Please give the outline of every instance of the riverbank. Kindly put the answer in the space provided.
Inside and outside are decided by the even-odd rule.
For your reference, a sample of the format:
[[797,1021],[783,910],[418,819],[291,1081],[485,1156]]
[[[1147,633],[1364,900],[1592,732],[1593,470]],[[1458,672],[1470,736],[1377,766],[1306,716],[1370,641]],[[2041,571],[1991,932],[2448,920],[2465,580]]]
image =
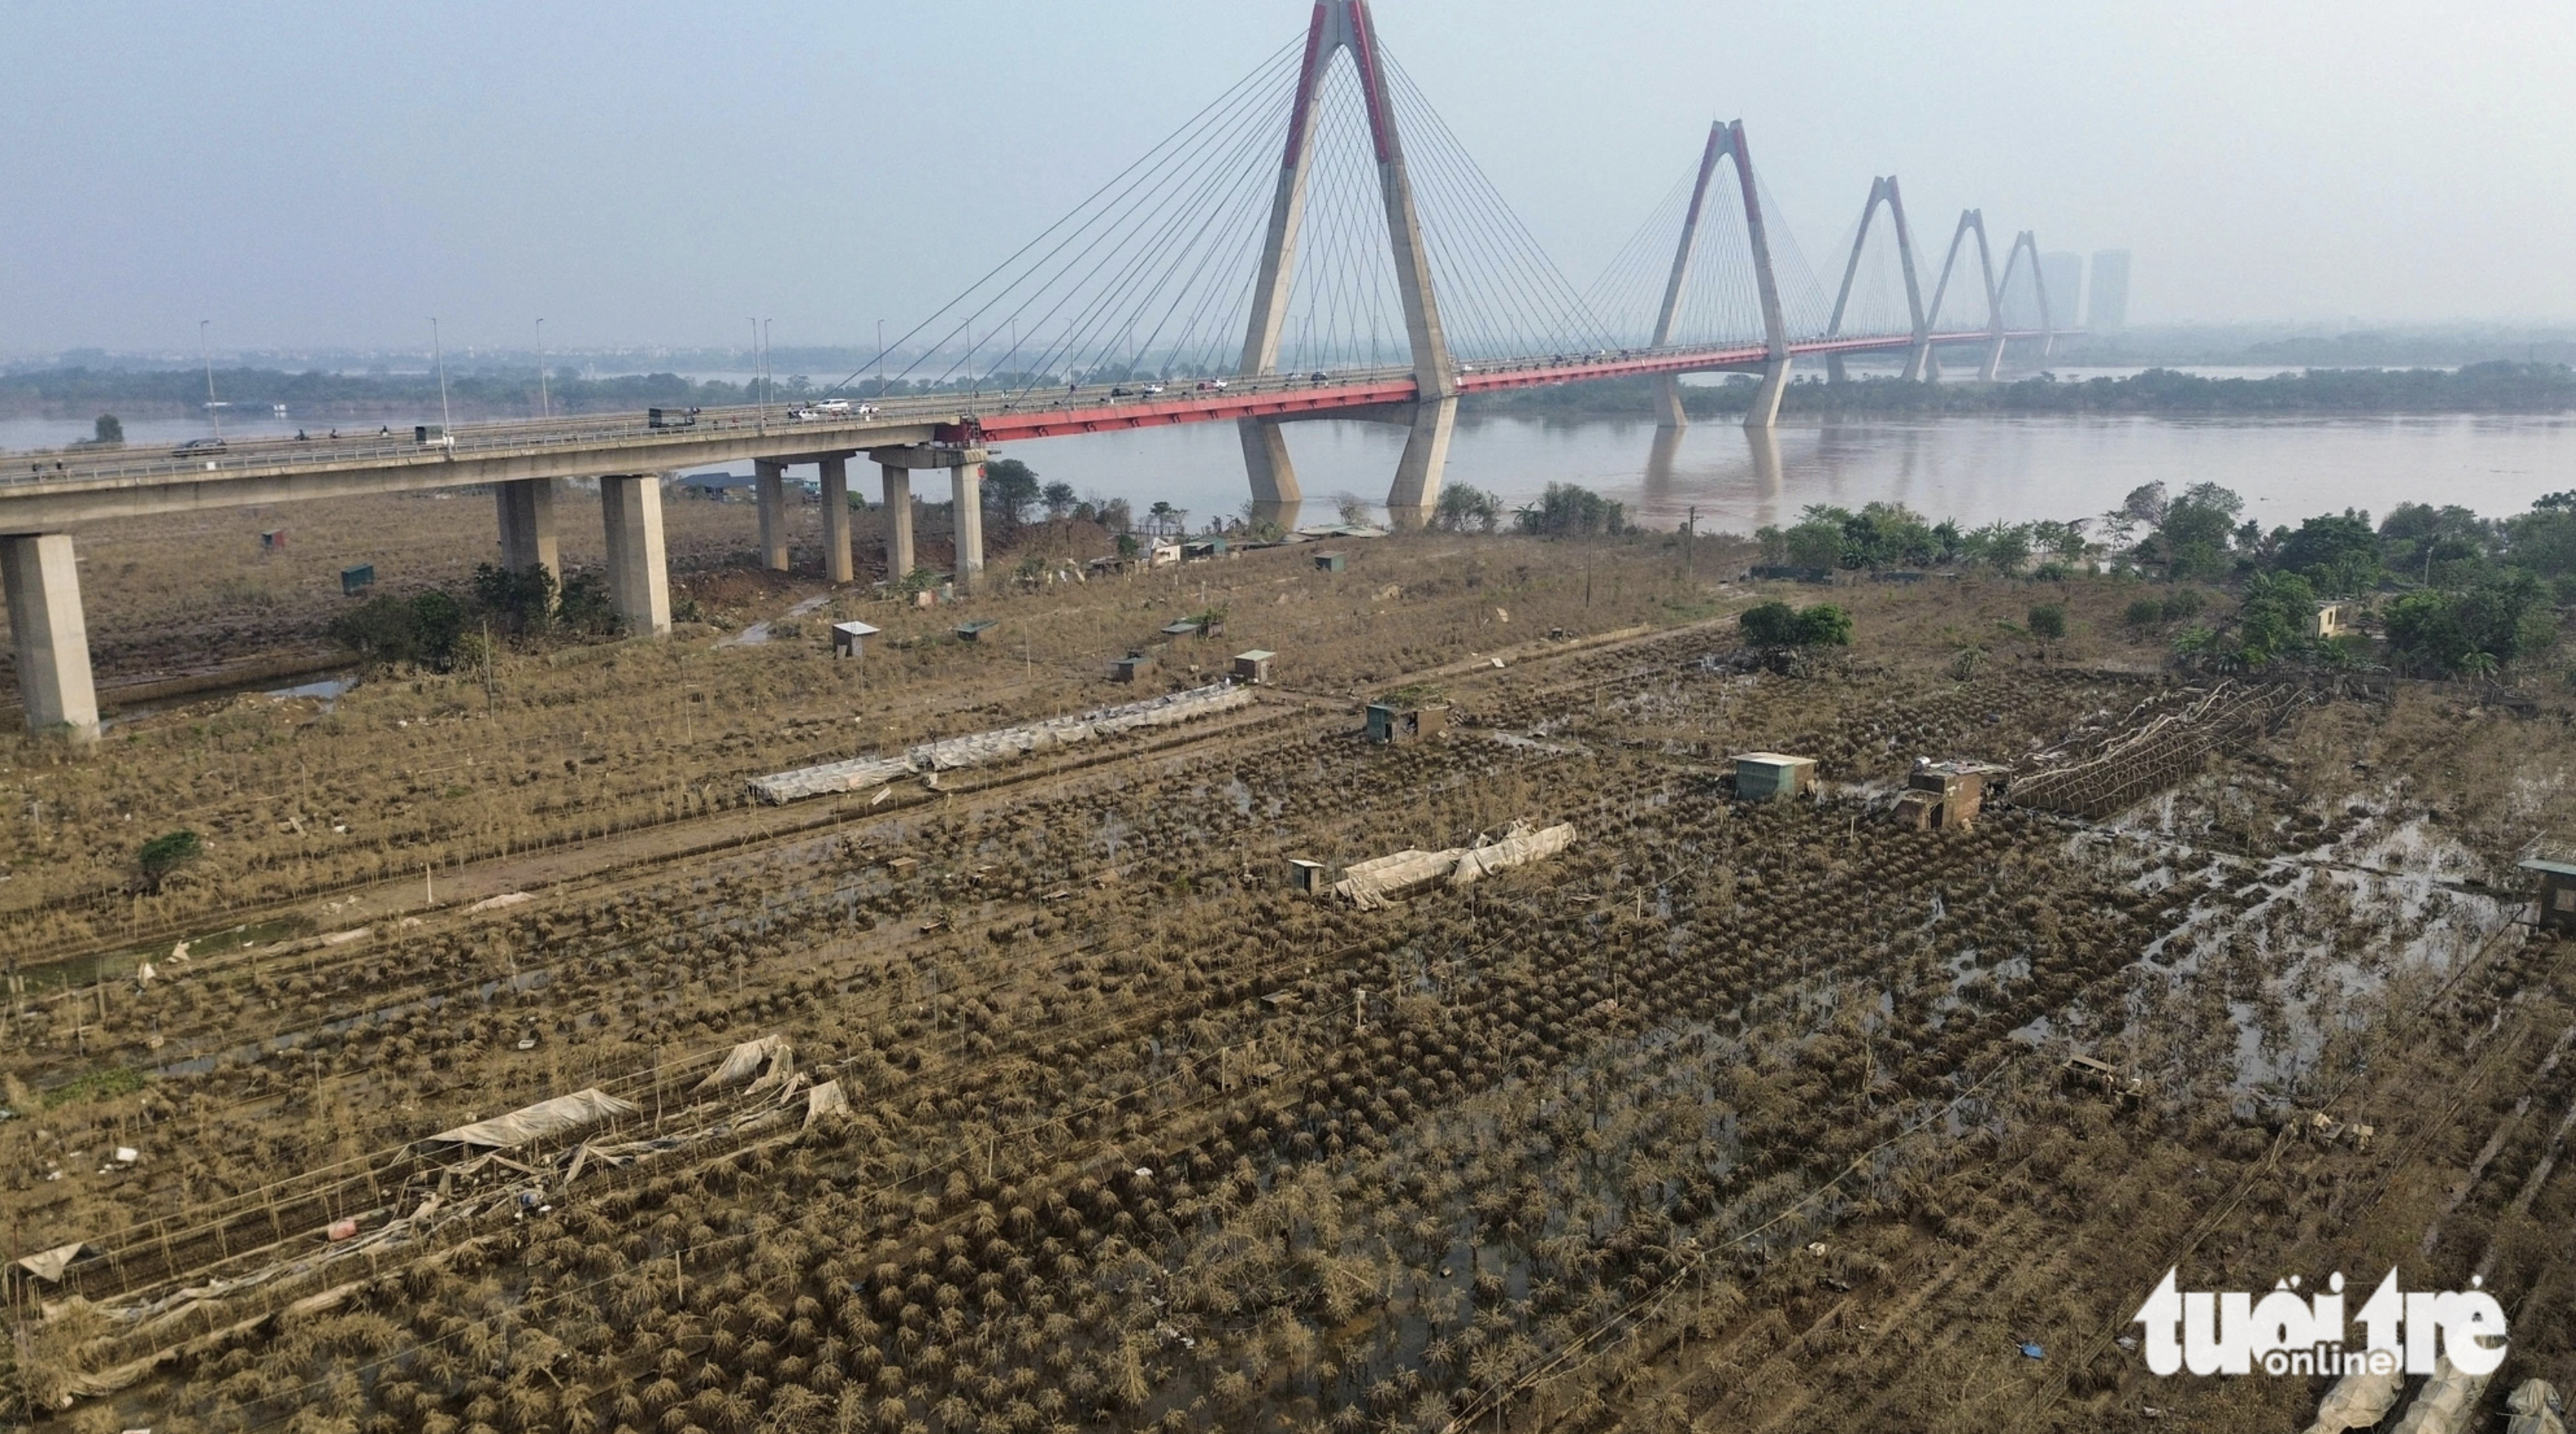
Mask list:
[[[1784,415],[2111,415],[2152,417],[2427,414],[2555,414],[2576,411],[2576,369],[2562,364],[2497,361],[2456,369],[2320,369],[2261,378],[2205,377],[2156,368],[2131,377],[2101,377],[2069,382],[2045,374],[2017,381],[1914,383],[1880,375],[1827,384],[1819,375],[1798,375],[1783,397]],[[1473,395],[1464,406],[1468,414],[1528,417],[1628,417],[1652,413],[1658,379],[1640,378]],[[1742,416],[1757,385],[1749,376],[1734,376],[1724,383],[1683,386],[1684,408],[1692,417]]]
[[[2316,369],[2261,378],[2208,377],[2155,368],[2133,376],[2062,381],[2050,375],[1992,384],[1957,381],[1921,385],[1879,375],[1828,385],[1820,373],[1800,373],[1785,396],[1783,412],[1794,415],[2095,414],[2184,417],[2213,415],[2554,414],[2576,411],[2576,369],[2563,364],[2496,361],[2446,369]],[[542,396],[534,372],[450,374],[445,395],[429,375],[356,375],[239,368],[214,374],[215,389],[238,415],[260,415],[281,404],[302,424],[408,423],[446,410],[459,420],[533,417],[545,407],[559,413],[631,411],[653,406],[716,406],[752,401],[746,385],[662,373],[551,381]],[[155,420],[202,417],[206,377],[200,373],[73,368],[0,376],[0,419],[86,420],[100,413]],[[1541,417],[1622,417],[1650,414],[1657,380],[1641,378],[1477,394],[1465,401],[1469,415]],[[1755,387],[1748,376],[1683,387],[1685,409],[1694,417],[1741,416]],[[794,402],[802,391],[789,383],[778,388],[779,402]],[[897,395],[918,391],[898,381],[887,388]]]

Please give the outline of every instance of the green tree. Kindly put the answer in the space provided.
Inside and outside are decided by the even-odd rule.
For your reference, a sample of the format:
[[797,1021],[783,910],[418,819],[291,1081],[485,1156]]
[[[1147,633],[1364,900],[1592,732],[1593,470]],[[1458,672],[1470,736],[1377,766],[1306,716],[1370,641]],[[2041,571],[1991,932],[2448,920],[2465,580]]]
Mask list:
[[594,572],[576,573],[563,584],[557,603],[556,620],[564,630],[585,635],[603,636],[615,633],[621,625],[605,575]]
[[2310,517],[2280,545],[2277,561],[2280,567],[2303,576],[2320,592],[2341,596],[2363,592],[2376,583],[2381,573],[2382,544],[2366,513],[2348,509],[2342,514]]
[[1550,483],[1537,504],[1518,510],[1515,515],[1521,531],[1534,536],[1558,537],[1579,536],[1615,536],[1627,531],[1624,504],[1604,498],[1580,485]]
[[554,621],[557,589],[556,575],[540,563],[521,569],[505,569],[489,563],[477,565],[472,583],[474,601],[489,614],[502,630],[513,635],[531,635],[545,631]]
[[123,445],[125,438],[120,418],[112,413],[99,414],[95,421],[93,443],[102,446]]
[[181,829],[162,834],[144,842],[138,850],[136,861],[138,874],[146,890],[157,894],[167,879],[186,866],[200,859],[204,852],[203,841],[193,830]]
[[2529,512],[2506,521],[2503,528],[2507,537],[2506,561],[2546,579],[2564,579],[2576,575],[2576,491],[2545,495]]
[[2141,555],[2164,564],[2169,576],[2176,579],[2219,577],[2227,571],[2231,533],[2243,501],[2231,492],[2212,484],[2196,485],[2168,506],[2153,538],[2155,552]]
[[1845,536],[1841,521],[1821,518],[1809,518],[1790,528],[1782,536],[1781,557],[1788,565],[1807,568],[1829,569],[1841,567],[1845,552]]
[[2243,599],[2235,616],[2236,658],[2247,668],[2261,668],[2282,657],[2305,651],[2311,645],[2310,628],[2317,606],[2316,592],[2305,579],[2293,573],[2258,573],[2247,580]]
[[1850,645],[1853,629],[1849,614],[1839,607],[1822,603],[1800,610],[1784,602],[1772,601],[1748,609],[1739,616],[1739,629],[1748,646],[1769,649],[1797,649],[1813,647]]
[[1500,499],[1490,492],[1465,484],[1452,484],[1444,487],[1435,508],[1433,526],[1441,531],[1493,533],[1498,526],[1503,510]]
[[985,466],[982,494],[983,506],[1007,529],[1017,528],[1023,523],[1029,510],[1041,501],[1042,489],[1035,471],[1018,458],[990,460]]
[[2386,621],[2391,648],[2405,665],[2419,670],[2441,672],[2487,671],[2546,650],[2555,638],[2555,627],[2545,608],[2545,591],[2536,575],[2516,568],[2488,568],[2457,591],[2425,591],[2408,594],[2390,607]]
[[1045,484],[1040,491],[1040,500],[1046,509],[1049,519],[1053,521],[1062,521],[1074,510],[1077,500],[1075,489],[1068,483],[1056,481]]
[[1846,514],[1840,521],[1842,540],[1841,565],[1859,568],[1877,569],[1928,566],[1938,550],[1932,530],[1922,517],[1900,504],[1872,501],[1856,514]]
[[2008,576],[2018,574],[2031,556],[2031,534],[2028,525],[2011,524],[1997,520],[1967,535],[1966,556],[1990,566],[1997,572]]

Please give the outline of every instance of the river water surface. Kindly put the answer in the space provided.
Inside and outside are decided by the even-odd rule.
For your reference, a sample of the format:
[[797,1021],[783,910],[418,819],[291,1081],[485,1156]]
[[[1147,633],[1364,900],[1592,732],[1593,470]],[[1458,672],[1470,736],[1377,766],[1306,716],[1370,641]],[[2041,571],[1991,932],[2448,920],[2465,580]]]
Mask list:
[[[1575,482],[1627,503],[1635,521],[1669,531],[1696,507],[1702,531],[1742,531],[1791,522],[1806,504],[1893,501],[1965,524],[2100,515],[2138,485],[2159,480],[2175,491],[2204,480],[2236,490],[2266,527],[2352,506],[2380,516],[2400,500],[2461,504],[2493,517],[2522,511],[2543,494],[2576,488],[2576,415],[2516,416],[2438,415],[2317,419],[2175,419],[2132,417],[1954,417],[1786,423],[1769,443],[1722,419],[1666,432],[1639,418],[1567,422],[1492,417],[1459,424],[1447,476],[1523,503],[1554,482]],[[1187,510],[1191,527],[1243,511],[1248,494],[1234,425],[1207,424],[1015,443],[1006,452],[1090,497],[1126,497],[1139,512],[1159,500]],[[1307,497],[1299,521],[1332,521],[1339,494],[1382,503],[1403,442],[1402,429],[1334,420],[1289,425],[1289,445]],[[86,424],[22,419],[0,421],[0,450],[29,448],[83,436]],[[137,444],[169,443],[204,433],[203,422],[138,420],[127,425]],[[245,417],[226,431],[294,430],[292,421]],[[935,475],[916,491],[944,497]],[[872,477],[858,485],[876,499]]]
[[[2399,501],[2456,503],[2493,517],[2522,511],[2543,494],[2576,488],[2576,415],[2527,417],[2433,416],[2359,419],[2192,421],[2146,418],[1941,418],[1784,425],[1769,439],[1718,419],[1673,432],[1641,420],[1576,423],[1491,418],[1459,425],[1450,455],[1447,480],[1491,490],[1511,505],[1537,496],[1549,482],[1575,482],[1627,503],[1633,520],[1669,531],[1696,507],[1701,531],[1744,531],[1793,521],[1806,504],[1892,501],[1971,526],[1991,520],[2073,519],[2103,514],[2139,484],[2161,481],[2174,491],[2205,480],[2235,490],[2265,527],[2354,506],[2380,516]],[[1247,494],[1238,440],[1231,424],[1197,426],[1017,443],[1009,454],[1082,492],[1170,502],[1191,512],[1192,525],[1241,510]],[[1401,429],[1360,423],[1319,422],[1290,425],[1288,441],[1306,496],[1302,521],[1329,521],[1339,493],[1381,503],[1403,444]]]

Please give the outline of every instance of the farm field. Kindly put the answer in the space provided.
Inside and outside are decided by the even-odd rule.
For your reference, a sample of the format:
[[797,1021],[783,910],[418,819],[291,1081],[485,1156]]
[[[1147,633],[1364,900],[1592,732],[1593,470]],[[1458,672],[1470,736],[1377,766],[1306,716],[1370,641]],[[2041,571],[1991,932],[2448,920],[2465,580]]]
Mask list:
[[[1347,571],[1319,572],[1301,547],[913,609],[739,567],[750,509],[674,502],[675,589],[697,613],[671,640],[503,652],[486,671],[369,673],[335,697],[183,699],[118,721],[93,754],[9,738],[0,922],[13,977],[0,1077],[0,1192],[15,1256],[75,1246],[53,1280],[14,1271],[8,1390],[53,1426],[90,1430],[1431,1430],[2273,1430],[2304,1427],[2327,1380],[2156,1378],[2119,1338],[2166,1269],[2187,1289],[2262,1290],[2289,1273],[2497,1292],[2514,1334],[2486,1407],[2528,1376],[2576,1384],[2576,1175],[2576,945],[2532,932],[2521,853],[2576,837],[2576,711],[2564,692],[2503,704],[2460,684],[2230,688],[2176,678],[2118,582],[1750,585],[1742,547],[1437,534],[1349,542]],[[1204,686],[1248,647],[1278,652],[1275,681],[1226,714],[778,807],[752,800],[749,779]],[[1970,830],[1907,830],[1890,811],[1916,758],[2074,766],[2237,691],[2263,699],[2223,740],[2137,768],[2114,809],[1992,802]],[[105,666],[147,672],[169,655],[148,637],[253,611],[278,642],[310,641],[340,598],[318,563],[262,606],[191,608],[189,528],[82,538]],[[1291,867],[1469,846],[1524,823],[1575,828],[1564,853],[1371,908],[1291,888]],[[489,501],[316,504],[303,529],[420,537],[420,572],[459,582],[489,546]],[[1736,615],[1771,597],[1846,606],[1854,645],[1784,668],[1746,652]],[[1779,804],[1738,801],[1727,757],[1755,749],[1816,757],[1819,790]],[[1363,700],[1447,704],[1447,732],[1383,747],[1361,739]],[[205,857],[147,891],[137,844],[182,826],[204,835]],[[2065,1081],[2074,1053],[2140,1078],[2135,1100]],[[886,629],[858,661],[830,657],[825,625],[853,617]],[[1159,657],[1138,685],[1109,683],[1105,664],[1136,648]],[[1042,559],[1079,559],[1095,534],[1038,534]],[[2066,605],[2064,639],[2022,630],[2039,601]],[[1164,636],[1174,618],[1216,612],[1221,634]],[[2311,1139],[2320,1112],[2373,1138]]]

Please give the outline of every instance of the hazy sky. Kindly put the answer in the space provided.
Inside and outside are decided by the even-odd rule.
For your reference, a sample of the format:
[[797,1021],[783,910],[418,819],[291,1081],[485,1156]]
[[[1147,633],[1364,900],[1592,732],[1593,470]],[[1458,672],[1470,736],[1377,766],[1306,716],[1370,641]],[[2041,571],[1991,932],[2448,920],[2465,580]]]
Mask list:
[[[837,4],[134,4],[7,0],[12,71],[0,107],[0,352],[192,349],[203,317],[222,346],[422,346],[435,313],[451,345],[526,346],[541,315],[550,347],[739,344],[747,314],[776,315],[776,344],[855,343],[940,303],[1304,27],[1300,0],[866,0]],[[2044,247],[2136,251],[2132,321],[2576,319],[2576,190],[2564,170],[2576,119],[2576,17],[2561,0],[2482,0],[2450,7],[2379,0],[1751,4],[1730,0],[1378,0],[1380,34],[1579,288],[1696,158],[1709,119],[1742,116],[1760,169],[1819,272],[1877,172],[1900,173],[1918,229],[1943,234],[1965,203],[2003,232],[2034,227]]]

